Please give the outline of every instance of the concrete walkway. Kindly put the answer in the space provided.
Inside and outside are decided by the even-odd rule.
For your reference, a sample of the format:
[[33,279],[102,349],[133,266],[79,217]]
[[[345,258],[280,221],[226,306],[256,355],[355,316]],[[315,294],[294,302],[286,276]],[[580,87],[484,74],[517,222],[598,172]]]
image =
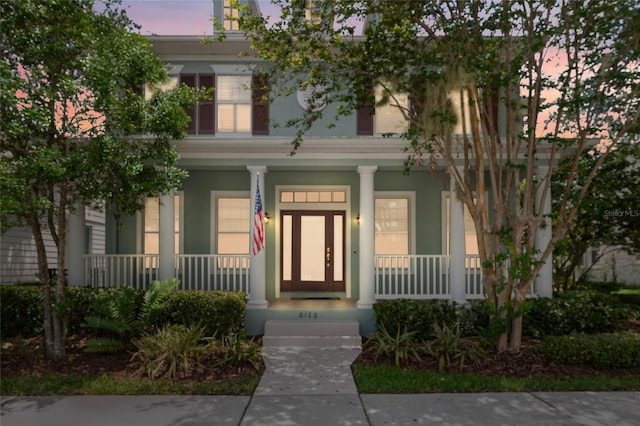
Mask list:
[[559,392],[394,395],[358,395],[349,367],[360,351],[353,348],[264,348],[267,368],[254,396],[118,396],[0,397],[0,425],[5,426],[129,426],[244,425],[248,426],[333,425],[426,425],[452,426],[483,425],[497,426],[506,425],[531,426],[547,425],[620,426],[640,426],[640,392]]

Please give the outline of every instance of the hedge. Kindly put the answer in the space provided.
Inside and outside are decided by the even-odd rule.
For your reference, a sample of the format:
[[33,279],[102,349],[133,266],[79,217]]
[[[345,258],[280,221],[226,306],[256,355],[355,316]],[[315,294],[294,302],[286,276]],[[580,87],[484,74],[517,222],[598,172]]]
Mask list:
[[[171,293],[158,316],[158,326],[167,322],[181,324],[197,323],[204,326],[208,335],[223,334],[243,329],[244,325],[244,310],[246,298],[244,293],[196,291],[176,291]],[[29,337],[41,335],[43,331],[42,291],[40,285],[0,285],[0,338],[4,340],[18,336]],[[118,290],[114,288],[96,290],[88,287],[67,287],[67,295],[71,300],[72,309],[69,320],[69,333],[83,332],[81,325],[88,315],[103,316],[108,305],[106,301]],[[141,302],[143,292],[137,292]]]
[[593,334],[579,334],[567,336],[550,336],[543,340],[537,350],[544,355],[556,362],[573,365],[592,365],[598,368],[617,368],[640,367],[640,334],[629,332],[623,333]]

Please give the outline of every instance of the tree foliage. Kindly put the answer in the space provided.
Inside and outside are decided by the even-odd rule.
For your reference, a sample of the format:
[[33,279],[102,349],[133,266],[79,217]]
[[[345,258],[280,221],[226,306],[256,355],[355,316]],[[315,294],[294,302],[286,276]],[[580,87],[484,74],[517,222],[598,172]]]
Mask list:
[[[579,208],[573,224],[564,238],[556,244],[553,260],[554,270],[554,284],[557,289],[567,290],[574,278],[578,281],[582,281],[586,273],[595,262],[581,271],[579,276],[575,278],[575,273],[588,249],[594,247],[607,246],[613,249],[622,249],[632,253],[640,251],[640,175],[640,143],[620,144],[608,157],[595,177]],[[596,152],[585,152],[580,160],[578,174],[571,187],[571,194],[576,195],[581,191],[583,178],[589,175],[600,154]],[[566,176],[571,165],[570,161],[562,161],[553,175],[552,194],[562,194],[567,181]],[[552,211],[558,211],[560,199],[554,198]]]
[[[91,0],[26,0],[2,2],[0,7],[3,59],[0,63],[1,86],[0,91],[2,126],[0,133],[1,222],[3,231],[13,226],[28,226],[34,235],[38,256],[38,275],[43,288],[47,350],[50,355],[61,356],[64,352],[67,314],[70,308],[64,297],[65,276],[60,273],[52,296],[43,233],[50,233],[57,248],[57,270],[65,270],[66,217],[78,203],[100,209],[108,207],[118,214],[131,213],[142,208],[140,197],[174,190],[186,174],[175,166],[177,155],[170,141],[184,137],[188,118],[183,108],[196,102],[196,93],[191,89],[159,90],[168,79],[167,71],[146,40],[135,32],[136,26],[119,7],[118,1],[106,1],[96,4]],[[144,85],[151,89],[153,96],[145,95]]]
[[[241,31],[250,39],[255,53],[270,65],[271,96],[287,95],[299,88],[311,90],[310,107],[301,116],[286,123],[297,128],[293,151],[301,145],[305,133],[325,112],[316,106],[327,101],[337,105],[337,116],[354,114],[364,106],[394,105],[401,110],[409,125],[401,137],[407,141],[407,171],[414,167],[444,168],[452,176],[458,198],[467,206],[475,225],[487,299],[495,306],[496,320],[509,326],[496,338],[499,350],[519,350],[522,324],[520,306],[553,250],[556,242],[563,238],[578,214],[577,206],[612,147],[637,134],[640,96],[640,32],[640,6],[634,1],[473,0],[469,1],[333,0],[313,2],[318,20],[306,20],[305,9],[308,2],[297,0],[274,0],[281,12],[278,17],[255,16],[246,8],[238,19]],[[552,225],[544,206],[549,204],[552,169],[560,159],[570,158],[566,181],[576,181],[581,154],[600,142],[600,154],[577,194],[562,191],[552,236],[547,236]],[[398,94],[409,94],[409,106],[399,101]],[[382,96],[374,97],[375,86],[381,88]]]

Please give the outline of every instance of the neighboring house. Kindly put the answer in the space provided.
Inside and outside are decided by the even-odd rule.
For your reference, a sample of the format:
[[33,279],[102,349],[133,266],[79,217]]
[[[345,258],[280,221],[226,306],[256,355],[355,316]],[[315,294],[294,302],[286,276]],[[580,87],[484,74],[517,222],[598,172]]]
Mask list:
[[[85,256],[84,269],[73,273],[94,286],[131,285],[142,288],[152,280],[178,276],[184,289],[237,290],[248,292],[246,331],[252,334],[261,334],[266,319],[298,319],[307,320],[358,319],[362,334],[370,334],[375,328],[373,305],[379,299],[408,298],[450,299],[459,302],[483,297],[473,223],[465,214],[463,204],[449,193],[449,177],[444,168],[433,174],[421,169],[403,175],[404,142],[398,138],[382,138],[382,134],[402,131],[407,126],[398,110],[390,106],[376,109],[374,115],[362,110],[328,128],[329,118],[318,121],[304,138],[304,143],[295,156],[289,156],[294,130],[273,125],[300,115],[307,104],[305,91],[265,103],[263,90],[250,90],[259,77],[260,59],[237,56],[249,50],[249,42],[231,31],[225,41],[204,45],[198,36],[150,36],[154,51],[170,65],[173,84],[216,88],[214,95],[191,110],[192,121],[187,138],[174,144],[180,155],[179,165],[190,173],[176,193],[145,200],[145,210],[134,217],[121,218],[119,224],[107,214],[106,255]],[[254,255],[251,249],[256,227],[254,220],[258,192],[264,216],[264,248]],[[545,269],[533,291],[544,296],[551,296],[551,269]],[[235,29],[222,16],[230,14],[228,1],[214,0],[215,15],[230,31]],[[327,117],[333,117],[335,106],[326,105]],[[299,299],[317,299],[305,304]],[[401,101],[409,104],[409,95]]]
[[[38,262],[34,238],[30,228],[13,228],[0,235],[0,284],[7,284],[37,282]],[[79,254],[105,254],[105,213],[87,209],[84,213],[84,220],[81,224],[82,230],[79,234],[82,241],[74,241],[74,250],[80,243]],[[53,274],[57,273],[57,252],[55,244],[50,234],[46,230],[43,234],[50,272]],[[75,263],[82,265],[82,261],[76,258]]]
[[598,248],[589,249],[585,256],[585,260],[580,268],[581,271],[589,268],[587,275],[587,280],[595,282],[615,282],[628,285],[640,286],[640,254],[631,254],[622,248],[618,247],[603,246]]

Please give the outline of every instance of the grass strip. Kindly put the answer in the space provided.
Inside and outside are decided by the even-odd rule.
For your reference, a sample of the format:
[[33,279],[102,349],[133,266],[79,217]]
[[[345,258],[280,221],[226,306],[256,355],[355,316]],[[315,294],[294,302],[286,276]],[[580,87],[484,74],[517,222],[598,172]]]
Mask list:
[[640,391],[640,376],[589,376],[583,375],[554,377],[542,375],[533,375],[525,377],[478,376],[474,375],[451,373],[439,373],[427,371],[417,371],[388,366],[373,366],[353,365],[354,375],[359,392],[367,394],[384,393],[394,394],[417,393],[454,393],[477,392],[512,392],[559,391]]
[[76,375],[49,375],[40,376],[4,377],[0,378],[0,392],[3,396],[70,395],[174,395],[187,394],[210,395],[251,395],[257,386],[260,377],[258,374],[250,378],[239,378],[222,382],[206,383],[194,381],[175,382],[168,380],[153,380],[117,377],[106,375],[98,376]]

